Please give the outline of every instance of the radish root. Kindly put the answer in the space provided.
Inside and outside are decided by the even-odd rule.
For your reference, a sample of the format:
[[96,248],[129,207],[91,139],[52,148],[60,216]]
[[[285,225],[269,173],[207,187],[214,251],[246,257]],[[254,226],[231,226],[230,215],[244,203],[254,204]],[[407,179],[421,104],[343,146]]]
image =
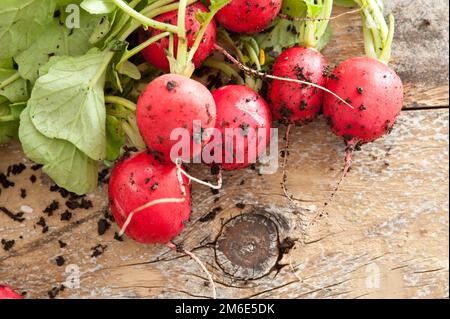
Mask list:
[[289,194],[286,183],[287,181],[287,166],[289,150],[289,137],[290,131],[292,127],[292,124],[288,124],[285,135],[285,144],[284,153],[283,164],[282,183],[282,188],[285,195],[288,200],[295,205],[294,199],[293,199],[292,195]]
[[[202,269],[204,271],[208,278],[208,280],[212,288],[213,295],[213,299],[217,299],[217,292],[216,285],[211,274],[206,267],[202,261],[193,253],[182,248],[181,252],[187,255],[193,259]],[[175,251],[180,252],[176,245],[172,243],[168,243],[167,246],[171,249]]]
[[356,142],[352,141],[351,141],[347,143],[346,154],[344,161],[344,165],[342,173],[338,182],[336,186],[328,199],[324,204],[322,210],[316,213],[316,214],[308,225],[307,227],[309,228],[309,226],[313,224],[317,219],[317,218],[321,216],[325,213],[325,209],[334,198],[339,190],[341,185],[351,168],[353,160],[353,153],[357,144]]
[[182,169],[182,163],[180,159],[175,160],[175,164],[181,173],[185,176],[190,180],[202,185],[209,187],[216,190],[220,190],[222,187],[223,182],[222,181],[222,169],[219,170],[218,177],[218,184],[216,185],[206,182],[192,176]]
[[355,108],[345,100],[339,96],[335,93],[322,86],[306,81],[284,77],[280,77],[268,74],[258,71],[246,66],[240,62],[229,53],[223,48],[216,44],[215,43],[214,49],[221,53],[226,57],[234,64],[240,68],[243,71],[248,74],[252,75],[256,77],[269,79],[296,83],[311,86],[319,89],[332,95],[346,105],[353,109]]

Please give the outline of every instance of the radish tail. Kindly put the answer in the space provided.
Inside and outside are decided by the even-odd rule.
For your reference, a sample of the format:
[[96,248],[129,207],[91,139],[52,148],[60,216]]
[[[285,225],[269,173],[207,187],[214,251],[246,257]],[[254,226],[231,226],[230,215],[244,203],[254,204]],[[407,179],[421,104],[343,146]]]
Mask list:
[[292,124],[288,124],[285,135],[285,146],[283,160],[283,166],[282,183],[281,183],[284,194],[288,200],[292,203],[294,203],[294,199],[293,199],[292,195],[289,194],[286,183],[287,183],[287,171],[286,171],[289,153],[289,139],[290,131],[292,127]]

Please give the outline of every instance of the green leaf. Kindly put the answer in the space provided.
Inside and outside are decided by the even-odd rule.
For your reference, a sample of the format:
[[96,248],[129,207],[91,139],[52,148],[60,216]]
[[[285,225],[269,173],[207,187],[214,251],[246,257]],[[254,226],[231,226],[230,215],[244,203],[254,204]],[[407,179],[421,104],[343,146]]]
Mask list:
[[303,1],[295,0],[284,0],[283,2],[282,9],[282,13],[288,15],[292,17],[302,17],[306,15],[306,11],[307,9],[306,5]]
[[114,161],[120,156],[120,152],[122,147],[125,143],[125,134],[122,128],[122,121],[111,115],[107,115],[106,120],[106,132],[107,142],[106,151],[107,155],[106,156],[106,160],[110,161]]
[[81,3],[81,7],[88,12],[92,14],[105,14],[113,12],[116,8],[115,3],[109,0],[85,0]]
[[110,53],[98,52],[89,52],[88,54],[78,57],[66,57],[53,62],[47,74],[38,79],[32,91],[28,104],[34,126],[46,137],[62,139],[70,142],[91,158],[97,160],[105,159],[106,151],[105,116],[104,87],[105,70],[111,58]]
[[55,0],[41,1],[43,0],[1,0],[0,3],[0,60],[7,58],[13,57],[20,52],[31,46],[35,40],[45,30],[45,26],[53,19],[53,15],[57,4]]
[[98,43],[107,36],[112,27],[112,24],[108,17],[109,16],[103,16],[98,22],[96,27],[94,29],[89,39],[89,43],[92,44],[96,44]]
[[19,136],[25,153],[29,158],[38,163],[43,164],[43,171],[49,175],[59,186],[78,194],[84,194],[94,190],[97,186],[98,166],[97,162],[89,158],[75,147],[74,145],[66,141],[58,139],[50,139],[41,134],[34,126],[30,118],[29,107],[22,112],[19,132]]
[[61,24],[58,19],[53,19],[45,28],[45,29],[30,46],[16,57],[15,60],[19,66],[19,71],[22,77],[31,81],[35,82],[39,76],[39,68],[45,65],[52,56],[77,56],[85,54],[93,46],[89,41],[94,30],[102,19],[102,16],[94,16],[84,12],[80,12],[80,28],[69,29],[65,24]]

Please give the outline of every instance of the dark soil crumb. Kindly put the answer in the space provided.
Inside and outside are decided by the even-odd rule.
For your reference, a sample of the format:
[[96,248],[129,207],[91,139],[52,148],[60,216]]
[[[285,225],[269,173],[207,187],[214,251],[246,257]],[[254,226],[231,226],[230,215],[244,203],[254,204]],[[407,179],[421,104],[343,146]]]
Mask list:
[[36,164],[32,166],[31,165],[31,169],[34,171],[36,171],[42,168],[44,166],[40,164]]
[[62,286],[52,288],[49,292],[48,290],[48,295],[50,299],[52,299],[56,298],[59,293],[63,291],[64,291],[65,288],[64,285],[60,285]]
[[57,266],[59,266],[60,267],[64,265],[65,263],[65,258],[63,256],[59,256],[55,259]]
[[123,242],[123,240],[122,236],[118,236],[120,235],[116,232],[115,231],[114,238],[114,239],[120,242]]
[[96,246],[92,248],[91,247],[92,252],[91,257],[96,258],[102,255],[105,251],[107,247],[106,245],[102,245],[100,244]]
[[25,198],[27,197],[27,192],[26,190],[22,188],[21,190],[20,188],[20,197],[24,199]]
[[110,222],[114,222],[115,220],[113,215],[110,211],[106,210],[104,213],[104,218],[110,221]]
[[15,243],[15,240],[8,240],[2,239],[1,242],[2,245],[4,250],[7,251],[11,250]]
[[89,209],[93,207],[92,201],[88,200],[87,200],[83,198],[81,201],[80,206],[80,208]]
[[213,209],[205,216],[199,219],[200,222],[205,222],[213,220],[219,212],[223,210],[223,208],[219,206]]
[[59,240],[58,243],[60,247],[61,248],[65,248],[67,245],[67,243],[66,243],[61,240]]
[[65,204],[69,209],[74,210],[79,208],[80,204],[75,200],[67,200]]
[[15,183],[9,180],[5,174],[4,173],[0,173],[0,184],[2,187],[6,189],[10,187],[14,187],[15,185]]
[[66,210],[65,212],[61,214],[61,221],[70,221],[73,215],[70,211]]
[[105,168],[99,173],[98,178],[98,182],[101,183],[105,184],[109,182],[109,169],[107,168]]
[[19,164],[10,165],[7,170],[7,174],[8,178],[11,174],[14,175],[18,175],[22,173],[26,168],[26,167],[23,163],[19,163]]
[[280,243],[278,247],[281,254],[286,254],[294,247],[295,243],[296,240],[289,237],[288,237],[281,243]]
[[247,206],[243,203],[238,203],[237,202],[236,207],[240,209],[243,209]]
[[216,189],[212,189],[211,187],[211,192],[213,195],[217,195],[221,192],[220,191]]
[[59,202],[58,202],[55,200],[53,200],[51,204],[50,204],[45,208],[44,213],[46,213],[49,217],[53,215],[53,214],[59,207]]
[[31,183],[35,184],[34,183],[36,182],[37,178],[35,175],[31,175],[30,178]]
[[98,221],[98,234],[101,236],[105,234],[108,229],[109,229],[111,225],[108,221],[107,219],[103,219],[103,218]]

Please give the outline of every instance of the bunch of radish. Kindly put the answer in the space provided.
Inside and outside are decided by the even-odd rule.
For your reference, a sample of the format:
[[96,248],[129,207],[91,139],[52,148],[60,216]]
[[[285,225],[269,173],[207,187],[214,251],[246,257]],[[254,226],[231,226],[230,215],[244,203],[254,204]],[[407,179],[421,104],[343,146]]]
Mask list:
[[[217,35],[217,23],[227,30],[247,36],[267,29],[281,10],[282,0],[226,0],[209,1],[209,8],[195,1],[180,0],[177,9],[155,17],[155,21],[176,25],[181,31],[173,33],[161,28],[145,28],[139,31],[139,39],[143,58],[156,68],[168,73],[155,78],[145,87],[137,103],[136,118],[140,133],[146,145],[146,150],[118,162],[111,174],[109,192],[112,213],[121,229],[120,235],[124,234],[143,244],[164,244],[175,250],[173,239],[179,235],[188,221],[191,210],[190,182],[195,181],[217,189],[221,187],[221,170],[233,170],[245,168],[257,160],[269,142],[272,118],[289,125],[303,125],[315,119],[322,111],[333,132],[344,139],[351,153],[356,145],[373,141],[390,131],[402,107],[403,89],[400,78],[387,66],[393,37],[393,17],[387,27],[380,6],[364,0],[356,0],[363,13],[367,57],[352,58],[339,65],[331,75],[327,74],[327,62],[318,50],[318,45],[327,28],[333,5],[333,0],[323,0],[320,12],[308,10],[305,22],[300,25],[298,44],[286,49],[275,61],[271,74],[263,74],[258,57],[246,65],[239,50],[237,59],[216,43]],[[238,84],[225,86],[212,92],[205,86],[191,77],[195,69],[203,64],[227,71],[238,79]],[[189,175],[183,167],[183,162],[191,162],[206,153],[213,158],[203,163],[218,166],[218,185],[211,185]],[[267,92],[267,103],[259,92],[261,82],[243,80],[237,70],[208,58],[214,50],[221,52],[245,73],[246,78],[271,79]],[[231,128],[242,128],[244,144],[223,145],[223,139]],[[178,140],[172,134],[179,127],[189,132],[189,140]],[[343,177],[348,170],[351,156],[347,155]],[[207,147],[220,143],[218,154]],[[209,134],[215,127],[220,136]],[[255,57],[259,53],[256,47],[250,56]],[[190,149],[188,157],[181,150]],[[181,250],[195,259],[191,252]],[[256,146],[257,153],[249,153]],[[370,27],[375,22],[376,28]],[[243,41],[251,39],[242,37]]]
[[14,291],[13,289],[5,285],[0,284],[0,300],[5,299],[23,299],[23,296]]

